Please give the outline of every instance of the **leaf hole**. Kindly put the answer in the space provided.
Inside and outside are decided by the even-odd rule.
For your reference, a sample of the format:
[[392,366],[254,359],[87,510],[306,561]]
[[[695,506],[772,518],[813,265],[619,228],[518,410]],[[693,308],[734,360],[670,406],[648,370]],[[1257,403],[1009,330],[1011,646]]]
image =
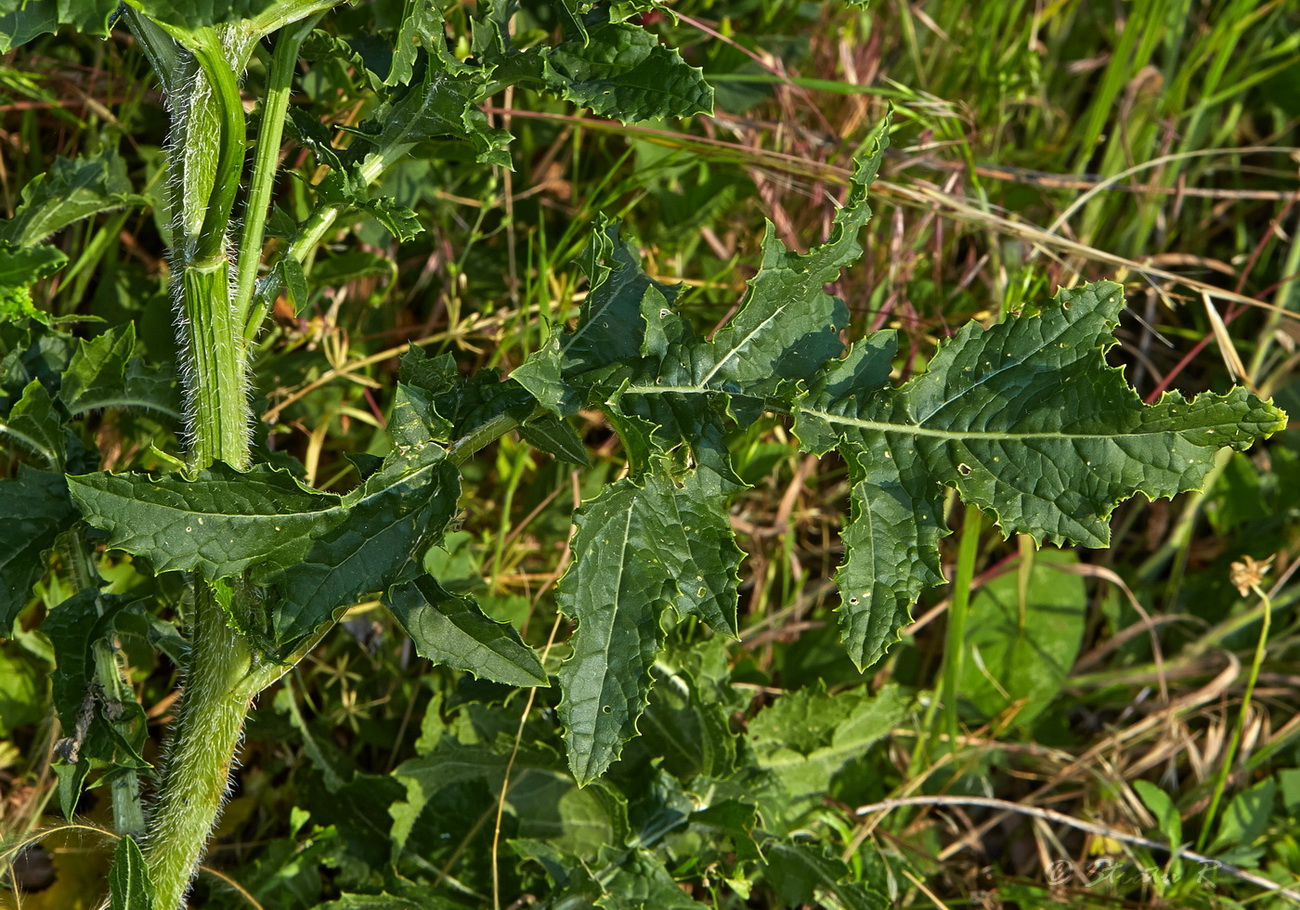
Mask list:
[[972,472],[972,468],[968,465],[964,463],[960,463],[957,468],[958,472],[963,476],[969,476]]
[[608,715],[612,713],[612,709],[610,705],[602,706],[601,710],[603,714]]

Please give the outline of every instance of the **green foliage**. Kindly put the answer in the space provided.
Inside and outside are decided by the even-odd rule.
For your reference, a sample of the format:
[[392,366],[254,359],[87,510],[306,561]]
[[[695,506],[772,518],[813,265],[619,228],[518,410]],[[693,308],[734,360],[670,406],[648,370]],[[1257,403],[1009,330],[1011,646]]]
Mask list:
[[109,876],[110,910],[151,910],[154,906],[154,889],[144,857],[135,841],[130,837],[120,837],[114,853],[113,865]]
[[[530,893],[545,907],[799,906],[888,907],[893,861],[843,810],[885,796],[878,768],[902,729],[920,762],[928,752],[915,650],[891,665],[896,681],[865,683],[925,595],[944,580],[942,542],[957,499],[1039,543],[1108,546],[1116,506],[1204,488],[1223,449],[1239,452],[1287,425],[1281,411],[1244,389],[1142,399],[1108,358],[1125,302],[1120,285],[1098,281],[1011,306],[994,326],[970,322],[934,350],[906,352],[891,330],[844,341],[858,321],[837,293],[852,276],[892,127],[888,118],[863,143],[826,240],[801,253],[769,222],[739,305],[718,321],[698,292],[652,277],[623,226],[592,211],[627,207],[596,180],[576,193],[558,252],[539,244],[542,291],[519,286],[513,245],[504,268],[475,245],[529,231],[530,196],[515,189],[499,232],[489,202],[521,162],[516,138],[486,103],[511,86],[627,124],[711,113],[715,94],[697,60],[646,28],[655,4],[386,2],[344,8],[333,0],[132,0],[123,18],[163,84],[174,119],[166,163],[140,177],[105,140],[29,179],[0,235],[0,426],[17,476],[0,481],[0,613],[6,726],[34,721],[42,665],[63,736],[56,747],[59,805],[70,815],[86,786],[105,790],[119,834],[108,885],[110,907],[179,907],[210,838],[248,706],[285,675],[330,674],[339,699],[301,699],[287,686],[255,716],[253,741],[301,742],[305,762],[274,756],[241,783],[292,810],[246,870],[247,892],[267,907],[468,907]],[[974,723],[1002,722],[1021,735],[1049,728],[1086,634],[1088,597],[1072,556],[1045,552],[982,585],[971,600],[967,658],[953,684]],[[839,587],[840,650],[811,622],[803,653],[755,656],[742,618],[805,595],[773,568],[749,591],[736,532],[767,487],[807,455],[847,474],[848,520],[821,552]],[[343,305],[359,287],[374,302],[414,259],[445,262],[428,210],[476,193],[484,208],[438,299],[454,326],[440,337],[469,349],[479,337],[458,322],[463,288],[496,280],[522,343],[492,353],[467,376],[455,354],[410,348],[391,372],[353,373],[345,342],[388,337],[382,313]],[[140,785],[153,772],[145,712],[123,667],[158,651],[186,670],[186,698],[143,852]],[[165,235],[178,342],[159,329],[160,288],[111,255],[143,180],[166,185]],[[100,3],[0,3],[0,49],[64,26],[103,35],[111,9]],[[1268,779],[1229,801],[1210,849],[1240,864],[1256,863],[1278,792]],[[656,198],[702,227],[739,193],[737,177],[668,162]],[[261,392],[315,389],[344,374],[367,391],[284,396],[271,411],[313,431],[302,462],[251,420]],[[1247,526],[1277,491],[1238,459],[1227,468],[1227,487],[1251,498],[1216,512],[1222,530]],[[1134,786],[1172,849],[1183,837],[1178,803],[1144,780]],[[437,668],[419,679],[373,643],[392,630]],[[513,590],[503,585],[517,537],[551,561]],[[586,288],[571,326],[556,302],[581,284],[553,266],[580,246]],[[500,523],[490,545],[468,530],[441,552],[461,514]],[[62,310],[41,298],[41,281],[61,272],[77,291]],[[319,456],[334,423],[352,464]],[[522,500],[539,528],[506,532]],[[425,716],[413,754],[404,743],[419,701]],[[360,219],[367,249],[335,243]],[[106,326],[76,336],[66,327],[91,313]],[[335,649],[336,669],[304,659],[316,647]],[[262,101],[253,131],[240,86]],[[533,312],[554,319],[537,345]],[[548,491],[522,479],[547,470]],[[311,348],[331,352],[328,376]],[[279,148],[286,119],[295,147]],[[784,443],[761,452],[769,429]]]
[[1035,555],[1033,561],[986,584],[971,598],[967,657],[963,664],[957,691],[985,720],[1001,718],[1014,725],[1029,725],[1050,705],[1064,684],[1079,652],[1085,631],[1087,599],[1082,577],[1065,573],[1078,562],[1072,555],[1048,550]]

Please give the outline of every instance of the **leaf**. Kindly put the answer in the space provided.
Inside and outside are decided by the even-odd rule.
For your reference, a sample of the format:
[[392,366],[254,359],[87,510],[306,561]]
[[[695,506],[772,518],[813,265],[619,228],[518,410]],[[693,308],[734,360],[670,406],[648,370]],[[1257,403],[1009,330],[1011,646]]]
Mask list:
[[607,882],[601,882],[605,893],[594,905],[605,910],[640,910],[649,906],[664,910],[697,910],[701,905],[682,890],[665,867],[662,858],[646,850],[634,850],[614,868]]
[[[141,475],[91,474],[69,477],[69,491],[89,523],[108,532],[110,546],[150,559],[155,571],[197,571],[209,579],[245,574],[255,583],[272,588],[272,631],[279,646],[286,651],[329,619],[335,609],[412,577],[419,555],[440,538],[456,508],[459,487],[457,474],[437,445],[421,443],[399,446],[362,485],[343,497],[309,490],[286,472],[262,465],[243,475],[220,463],[200,472],[192,482],[171,475],[157,480]],[[414,438],[419,434],[410,426],[404,428]]]
[[848,555],[836,578],[845,598],[840,620],[850,654],[859,667],[870,666],[896,636],[919,592],[939,579],[937,539],[946,532],[940,517],[941,485],[954,485],[964,500],[995,515],[1004,533],[1024,533],[1059,545],[1067,541],[1097,547],[1109,544],[1108,517],[1119,502],[1140,492],[1151,500],[1198,488],[1222,446],[1241,449],[1284,426],[1282,413],[1239,388],[1226,395],[1203,394],[1190,402],[1173,392],[1148,407],[1104,359],[1123,300],[1118,285],[1104,282],[1062,292],[1036,316],[1021,316],[986,330],[972,323],[941,347],[925,373],[896,389],[880,387],[885,362],[892,357],[892,338],[866,346],[845,361],[833,362],[799,403],[796,431],[817,452],[834,436],[854,479],[852,520],[844,535]]
[[626,23],[606,22],[586,30],[578,40],[571,40],[543,53],[543,79],[548,89],[565,99],[592,110],[596,114],[628,123],[651,119],[675,119],[713,111],[713,92],[700,69],[688,66],[677,51],[661,46],[656,37],[643,28]]
[[140,358],[132,356],[136,344],[134,322],[110,329],[92,340],[80,340],[67,369],[63,373],[58,397],[72,416],[98,409],[113,407],[129,407],[156,412],[179,421],[181,417],[179,400],[173,377],[168,373],[146,367]]
[[391,895],[385,892],[380,894],[365,894],[345,893],[335,900],[319,905],[315,910],[455,910],[455,905],[428,895],[420,895],[412,897]]
[[563,769],[563,760],[554,750],[537,743],[524,742],[516,753],[509,740],[497,748],[483,744],[466,744],[443,736],[423,755],[403,762],[393,773],[407,785],[407,802],[395,804],[390,811],[394,815],[393,842],[406,845],[424,807],[442,790],[469,782],[483,783],[491,794],[500,794],[507,772],[511,783],[506,793],[506,810],[518,820],[519,837],[546,838],[559,848],[592,855],[604,844],[622,844],[629,834],[624,802],[601,784],[581,789]]
[[882,891],[860,883],[844,882],[849,870],[838,858],[830,857],[819,844],[775,841],[768,841],[764,846],[765,859],[764,880],[774,888],[786,907],[817,903],[820,895],[833,895],[846,910],[883,910],[891,906],[891,902]]
[[828,790],[832,779],[847,763],[861,757],[870,746],[888,736],[906,715],[910,699],[892,685],[873,696],[863,689],[847,690],[832,695],[815,688],[785,694],[760,712],[749,724],[748,737],[759,766],[775,776],[787,793],[790,802],[819,797]]
[[[42,278],[54,273],[66,264],[67,256],[55,247],[47,245],[36,245],[24,248],[16,248],[0,244],[0,288],[25,288]],[[13,317],[9,316],[5,321],[16,321]]]
[[6,3],[0,14],[0,54],[8,53],[12,49],[21,46],[42,35],[57,31],[59,24],[56,6],[49,0],[43,2],[30,2],[19,8],[13,2]]
[[467,142],[476,152],[476,161],[510,167],[510,158],[506,148],[511,138],[508,132],[491,127],[477,104],[487,91],[486,75],[472,71],[450,71],[431,57],[422,78],[407,87],[398,87],[383,93],[384,101],[374,112],[370,119],[360,125],[358,138],[365,140],[364,148],[373,149],[363,165],[372,172],[380,173],[407,153],[417,143],[438,139],[455,139]]
[[[91,652],[93,644],[112,631],[112,614],[125,603],[122,599],[107,596],[92,588],[87,588],[66,599],[50,610],[41,626],[41,630],[49,639],[54,651],[55,667],[50,676],[52,701],[66,735],[72,735],[88,695],[88,688],[95,674]],[[109,607],[108,620],[102,617],[97,607],[101,602]]]
[[153,910],[155,892],[148,866],[136,842],[130,836],[123,836],[118,840],[109,874],[110,910]]
[[95,402],[104,398],[106,394],[119,393],[125,382],[126,366],[135,349],[135,325],[129,322],[124,325],[113,327],[96,338],[89,340],[83,339],[79,341],[71,362],[63,374],[58,397],[72,415],[101,406]]
[[717,698],[715,693],[701,687],[687,670],[681,669],[671,673],[661,660],[653,669],[657,683],[651,692],[648,705],[639,722],[640,736],[629,744],[622,755],[625,762],[641,762],[643,768],[658,765],[678,779],[691,780],[701,775],[718,780],[729,778],[736,768],[737,739],[730,729],[730,709]]
[[458,63],[448,50],[444,17],[440,6],[430,0],[406,0],[401,24],[393,50],[391,67],[384,81],[387,86],[408,84],[413,76],[420,49],[438,58],[440,64],[447,68],[454,68]]
[[7,644],[0,647],[0,738],[8,738],[17,727],[41,720],[45,713],[42,702],[44,689],[42,673],[33,664],[31,657]]
[[479,677],[503,684],[524,687],[549,686],[549,679],[533,650],[524,643],[511,625],[494,621],[485,614],[471,598],[453,595],[445,590],[429,575],[392,588],[383,600],[415,644],[417,653],[433,661],[468,671]]
[[24,389],[22,396],[10,411],[7,421],[0,421],[0,437],[8,436],[25,448],[43,457],[51,467],[57,468],[63,466],[66,456],[66,435],[52,399],[39,379],[32,379]]
[[293,309],[295,316],[300,316],[304,311],[309,301],[309,291],[304,271],[300,262],[294,256],[284,256],[274,264],[268,277],[268,284],[277,286],[283,289]]
[[337,5],[342,0],[130,0],[131,5],[152,18],[183,33],[209,26],[234,23],[240,20],[253,20],[244,25],[249,34],[267,34],[317,11]]
[[662,642],[660,615],[671,604],[679,615],[694,614],[720,632],[735,633],[737,569],[742,553],[735,544],[722,504],[725,493],[715,476],[700,470],[678,480],[663,473],[650,474],[640,486],[629,477],[612,484],[577,512],[573,563],[558,586],[559,609],[580,623],[572,639],[573,655],[560,672],[565,695],[560,707],[572,772],[584,784],[603,773],[636,731],[636,721],[645,707],[650,683],[649,670]]
[[576,378],[620,363],[634,363],[641,358],[641,340],[645,332],[641,304],[648,289],[654,287],[668,304],[675,296],[675,289],[650,280],[639,267],[635,252],[619,239],[619,224],[602,220],[598,224],[584,260],[584,267],[589,279],[588,295],[582,303],[576,327],[568,333],[553,332],[547,343],[510,374],[545,407],[559,414],[573,414],[583,403]]
[[108,20],[118,6],[117,0],[29,0],[25,3],[20,0],[4,0],[0,5],[0,54],[7,53],[41,35],[54,32],[61,25],[69,25],[83,34],[103,36],[108,34]]
[[1032,564],[999,576],[979,589],[970,603],[969,630],[965,644],[967,651],[957,689],[962,700],[975,706],[986,720],[1009,713],[1005,719],[1023,729],[1049,707],[1064,684],[1076,658],[1085,630],[1088,600],[1082,577],[1055,569],[1053,565],[1077,565],[1077,557],[1071,552],[1046,551],[1035,554]]
[[66,483],[61,475],[41,472],[20,464],[16,479],[0,480],[0,638],[10,637],[14,620],[30,598],[33,587],[45,572],[47,564],[44,554],[53,546],[58,535],[71,526],[77,519],[77,512],[68,496]]
[[24,187],[14,218],[0,223],[0,242],[19,248],[32,248],[51,234],[77,221],[99,213],[141,204],[144,198],[132,194],[124,162],[113,150],[106,150],[95,156],[73,160],[62,157],[56,158],[47,171],[37,176]]
[[1171,848],[1177,849],[1182,843],[1182,818],[1170,795],[1154,783],[1140,779],[1133,782],[1134,789],[1147,807],[1155,817],[1160,831]]
[[571,426],[557,415],[551,414],[542,414],[519,425],[518,430],[520,436],[532,446],[570,464],[586,466],[589,462],[585,445]]
[[1246,850],[1265,832],[1272,816],[1277,786],[1276,781],[1271,778],[1267,778],[1240,792],[1230,801],[1219,822],[1217,834],[1209,849],[1211,855],[1223,852],[1237,852]]

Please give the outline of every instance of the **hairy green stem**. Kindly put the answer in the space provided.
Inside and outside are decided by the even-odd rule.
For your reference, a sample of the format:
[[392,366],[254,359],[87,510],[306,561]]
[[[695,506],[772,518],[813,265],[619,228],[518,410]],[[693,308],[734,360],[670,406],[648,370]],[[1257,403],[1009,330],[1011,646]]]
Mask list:
[[190,632],[190,661],[181,713],[168,751],[159,804],[151,818],[145,854],[156,891],[156,910],[175,910],[185,906],[184,898],[223,805],[236,750],[255,689],[249,685],[253,659],[247,641],[230,627],[217,599],[201,578],[194,579],[195,603]]
[[[171,146],[175,192],[172,245],[178,295],[178,322],[186,361],[184,379],[190,466],[199,468],[219,459],[240,470],[250,466],[249,429],[251,418],[247,395],[247,347],[242,336],[242,319],[232,304],[227,231],[243,168],[246,128],[235,70],[243,68],[244,48],[226,45],[236,39],[208,28],[192,34],[189,83],[180,97],[171,99],[176,117]],[[220,603],[202,577],[193,578],[194,608],[189,627],[190,654],[181,713],[173,731],[154,810],[148,824],[146,852],[158,910],[184,908],[185,896],[219,814],[247,711],[258,688],[249,676],[255,661],[248,642],[231,627]]]
[[183,329],[193,375],[187,385],[191,465],[201,468],[218,459],[240,470],[249,466],[248,431],[250,416],[246,387],[246,363],[245,348],[231,304],[227,263],[223,259],[210,268],[186,267],[182,277]]

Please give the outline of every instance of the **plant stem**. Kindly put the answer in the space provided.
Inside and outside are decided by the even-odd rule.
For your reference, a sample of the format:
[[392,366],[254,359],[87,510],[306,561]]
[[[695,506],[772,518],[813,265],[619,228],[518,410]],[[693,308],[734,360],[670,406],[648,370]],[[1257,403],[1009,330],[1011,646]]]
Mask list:
[[186,267],[182,279],[183,328],[192,376],[186,385],[190,443],[189,459],[193,467],[203,467],[218,459],[240,470],[249,466],[248,431],[250,416],[247,398],[245,346],[229,300],[229,265],[222,259],[209,268]]
[[[110,795],[114,832],[124,836],[141,836],[146,829],[141,799],[139,775],[133,767],[121,767],[112,772]],[[88,552],[85,539],[79,531],[74,530],[64,535],[57,544],[63,563],[67,570],[69,584],[73,591],[98,590],[101,580]],[[92,645],[92,657],[96,682],[103,691],[104,700],[108,703],[126,701],[121,671],[117,659],[116,649],[110,641],[101,638]],[[127,725],[119,724],[119,733],[128,740],[131,732],[122,728]],[[96,611],[102,616],[102,606],[96,601]]]
[[1233,765],[1248,717],[1254,691],[1266,653],[1271,624],[1272,605],[1269,596],[1257,585],[1250,589],[1261,598],[1262,622],[1238,717],[1216,775],[1212,794],[1197,841],[1197,851],[1204,850],[1209,839],[1215,817]]
[[[177,192],[173,224],[173,260],[178,276],[180,334],[187,362],[184,376],[190,466],[201,468],[218,459],[240,470],[251,463],[248,434],[251,417],[247,397],[247,347],[242,336],[242,316],[233,306],[226,234],[243,166],[246,128],[234,65],[242,69],[243,49],[227,47],[214,29],[195,32],[193,78],[183,97],[175,100],[173,151]],[[155,809],[149,822],[146,854],[159,910],[184,908],[185,896],[218,816],[249,706],[258,689],[252,650],[246,640],[231,627],[220,603],[203,578],[193,577],[194,608],[189,627],[190,654],[182,706],[168,750]]]
[[255,689],[249,683],[253,657],[245,639],[230,627],[217,599],[201,578],[194,579],[195,608],[190,631],[190,661],[181,713],[168,752],[159,805],[151,819],[146,855],[156,892],[156,910],[183,908],[185,895],[224,801],[234,757]]
[[318,13],[289,27],[278,38],[272,60],[253,167],[236,272],[236,290],[233,303],[234,318],[242,324],[247,320],[262,252],[265,225],[275,176],[278,166],[284,123],[291,91],[292,80],[300,46],[320,18]]
[[966,648],[966,633],[971,591],[983,525],[982,514],[975,506],[967,504],[965,512],[948,616],[945,662],[942,682],[944,717],[950,748],[956,750],[959,730],[957,694]]

